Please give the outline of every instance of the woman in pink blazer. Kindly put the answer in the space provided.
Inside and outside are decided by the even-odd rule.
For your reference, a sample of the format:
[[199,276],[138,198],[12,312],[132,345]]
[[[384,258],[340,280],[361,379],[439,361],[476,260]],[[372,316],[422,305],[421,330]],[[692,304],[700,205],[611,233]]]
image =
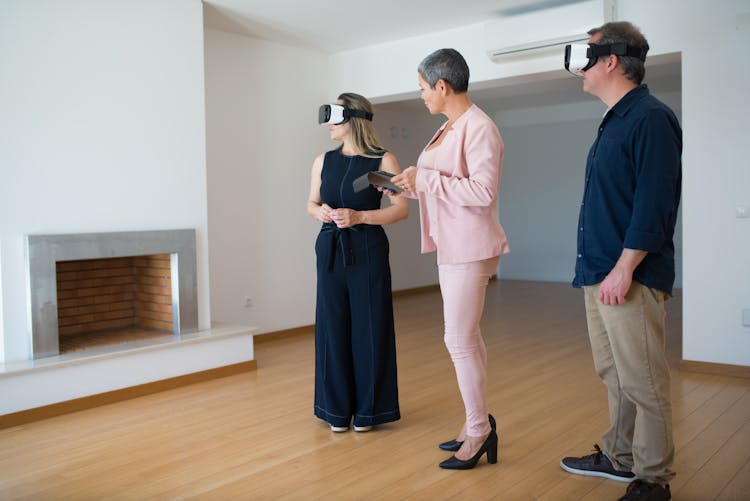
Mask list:
[[502,168],[503,142],[494,121],[470,101],[468,94],[469,69],[461,54],[452,49],[440,49],[426,57],[418,66],[418,78],[422,99],[431,114],[444,114],[448,119],[428,143],[420,155],[416,166],[411,166],[391,180],[406,190],[405,196],[419,199],[422,253],[436,251],[443,305],[445,329],[444,340],[454,364],[460,392],[465,406],[466,420],[456,439],[440,444],[441,449],[456,453],[438,466],[448,469],[472,469],[485,452],[489,463],[497,463],[497,439],[494,420],[489,414],[486,392],[486,351],[479,327],[488,281],[496,272],[500,255],[510,252],[506,237],[498,218],[497,203]]

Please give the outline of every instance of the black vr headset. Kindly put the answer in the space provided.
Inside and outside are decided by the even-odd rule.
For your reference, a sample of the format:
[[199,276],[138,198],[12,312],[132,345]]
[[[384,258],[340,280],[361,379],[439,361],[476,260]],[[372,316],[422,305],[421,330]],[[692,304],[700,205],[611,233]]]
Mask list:
[[325,104],[320,106],[318,116],[319,125],[332,125],[343,124],[353,117],[361,118],[372,121],[373,114],[362,110],[358,110],[347,108],[342,105],[334,104]]
[[645,62],[647,50],[649,49],[631,46],[625,43],[603,44],[569,44],[565,46],[565,56],[564,63],[565,69],[577,76],[582,76],[584,72],[594,66],[600,56],[613,55],[635,57]]

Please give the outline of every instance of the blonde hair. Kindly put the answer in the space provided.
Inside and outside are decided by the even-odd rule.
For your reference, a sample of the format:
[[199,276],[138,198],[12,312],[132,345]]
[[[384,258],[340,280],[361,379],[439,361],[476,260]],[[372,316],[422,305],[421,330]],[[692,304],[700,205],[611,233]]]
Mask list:
[[[351,117],[349,120],[350,127],[349,131],[352,141],[352,146],[356,149],[358,154],[365,157],[374,158],[378,158],[383,157],[386,151],[382,146],[379,141],[372,121],[357,117]],[[368,99],[356,93],[342,93],[338,97],[346,108],[365,111],[369,113],[373,113],[372,105]]]

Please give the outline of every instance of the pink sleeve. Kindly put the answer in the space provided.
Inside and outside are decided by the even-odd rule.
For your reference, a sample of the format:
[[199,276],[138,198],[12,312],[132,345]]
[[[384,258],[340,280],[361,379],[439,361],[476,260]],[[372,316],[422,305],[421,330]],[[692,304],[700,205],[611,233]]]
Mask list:
[[477,127],[467,131],[464,143],[464,154],[465,170],[469,175],[463,178],[443,175],[439,170],[419,169],[416,178],[416,191],[423,191],[431,194],[447,202],[462,206],[489,206],[496,197],[498,188],[503,151],[502,141],[493,123],[483,122]]

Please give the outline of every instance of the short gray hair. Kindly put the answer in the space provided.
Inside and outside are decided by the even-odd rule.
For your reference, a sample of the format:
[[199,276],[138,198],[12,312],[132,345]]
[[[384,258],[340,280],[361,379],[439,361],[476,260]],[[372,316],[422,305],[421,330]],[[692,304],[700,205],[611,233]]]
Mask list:
[[469,69],[465,60],[461,54],[454,49],[448,48],[444,48],[433,52],[422,60],[418,67],[418,72],[425,81],[434,89],[438,81],[442,79],[450,85],[454,92],[459,93],[466,92],[468,88],[469,76]]
[[[624,43],[630,46],[644,49],[648,51],[649,47],[648,43],[644,35],[634,26],[630,23],[625,21],[619,22],[611,22],[587,31],[590,36],[600,34],[601,38],[595,43],[599,45],[606,45],[618,43]],[[622,64],[624,76],[639,85],[640,85],[645,76],[645,68],[644,61],[636,57],[628,56],[618,56]]]

